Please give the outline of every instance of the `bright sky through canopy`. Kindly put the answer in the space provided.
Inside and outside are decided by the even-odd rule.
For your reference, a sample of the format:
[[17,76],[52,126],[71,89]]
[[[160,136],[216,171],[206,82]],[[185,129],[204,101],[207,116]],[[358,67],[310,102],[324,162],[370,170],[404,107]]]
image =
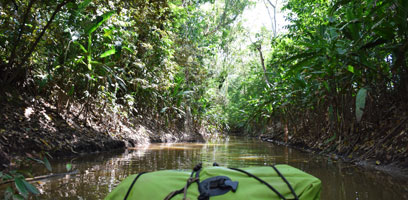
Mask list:
[[[268,15],[268,11],[265,3],[268,5],[269,11],[272,18],[274,13],[272,7],[269,5],[268,0],[258,0],[255,5],[245,10],[243,14],[243,21],[244,21],[243,25],[253,34],[260,32],[262,26],[266,27],[268,30],[272,30],[272,24],[270,16]],[[277,35],[285,31],[284,27],[289,23],[284,19],[284,13],[280,12],[283,5],[283,0],[277,0],[276,14],[277,30]],[[273,3],[275,3],[275,0],[269,0]]]

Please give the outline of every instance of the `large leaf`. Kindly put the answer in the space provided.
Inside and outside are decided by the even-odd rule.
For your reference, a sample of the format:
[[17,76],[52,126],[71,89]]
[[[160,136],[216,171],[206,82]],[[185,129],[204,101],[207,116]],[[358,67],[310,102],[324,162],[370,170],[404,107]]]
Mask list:
[[109,12],[108,12],[102,15],[103,16],[98,16],[96,21],[97,22],[93,24],[87,29],[86,33],[89,34],[93,33],[96,30],[115,13],[115,11],[111,11]]
[[22,178],[19,177],[15,177],[14,180],[15,181],[15,185],[18,191],[19,191],[22,196],[27,197],[28,195],[28,191],[24,183]]
[[39,190],[34,186],[25,180],[23,178],[22,181],[24,184],[27,190],[31,193],[36,195],[40,194]]
[[363,115],[366,101],[367,93],[367,89],[363,88],[361,88],[358,92],[356,98],[356,114],[357,122],[360,122]]

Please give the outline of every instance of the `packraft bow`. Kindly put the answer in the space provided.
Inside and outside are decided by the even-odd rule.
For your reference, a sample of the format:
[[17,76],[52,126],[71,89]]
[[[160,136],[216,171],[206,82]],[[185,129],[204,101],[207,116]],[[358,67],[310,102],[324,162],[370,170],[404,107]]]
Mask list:
[[262,166],[237,169],[238,168],[230,168],[220,167],[216,165],[212,167],[202,167],[200,163],[192,171],[178,170],[167,170],[152,172],[135,174],[128,177],[119,184],[104,200],[196,200],[264,200],[276,200],[280,199],[287,200],[291,199],[300,200],[320,200],[321,183],[319,179],[296,168],[286,165]]

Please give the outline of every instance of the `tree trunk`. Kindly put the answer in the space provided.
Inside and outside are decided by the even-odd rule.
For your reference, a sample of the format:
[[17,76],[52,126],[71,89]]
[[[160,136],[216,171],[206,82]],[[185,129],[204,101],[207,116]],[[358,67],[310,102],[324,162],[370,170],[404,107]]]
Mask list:
[[262,52],[261,45],[259,45],[259,47],[257,49],[259,53],[262,67],[264,72],[264,77],[266,84],[268,88],[270,87],[270,83],[268,79],[267,74],[266,68],[264,62],[264,58]]

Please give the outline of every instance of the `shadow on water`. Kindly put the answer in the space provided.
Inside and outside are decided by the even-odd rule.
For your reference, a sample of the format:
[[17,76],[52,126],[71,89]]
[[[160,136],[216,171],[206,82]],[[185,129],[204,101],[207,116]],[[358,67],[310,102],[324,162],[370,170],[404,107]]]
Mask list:
[[65,163],[72,162],[73,168],[81,170],[79,174],[57,179],[52,179],[40,182],[40,188],[43,193],[39,199],[103,199],[122,180],[129,175],[145,171],[150,171],[166,169],[192,169],[198,162],[203,162],[204,166],[210,166],[214,161],[222,166],[235,167],[243,167],[259,165],[288,164],[307,172],[321,179],[323,187],[321,199],[346,200],[355,199],[363,200],[384,199],[408,199],[408,179],[394,177],[375,171],[364,169],[340,162],[336,162],[324,157],[302,152],[285,147],[262,142],[256,139],[238,138],[233,138],[222,143],[212,144],[189,143],[175,144],[152,144],[148,146],[141,146],[121,152],[94,154],[78,157],[73,160],[60,160],[53,163],[54,173],[65,172]]

